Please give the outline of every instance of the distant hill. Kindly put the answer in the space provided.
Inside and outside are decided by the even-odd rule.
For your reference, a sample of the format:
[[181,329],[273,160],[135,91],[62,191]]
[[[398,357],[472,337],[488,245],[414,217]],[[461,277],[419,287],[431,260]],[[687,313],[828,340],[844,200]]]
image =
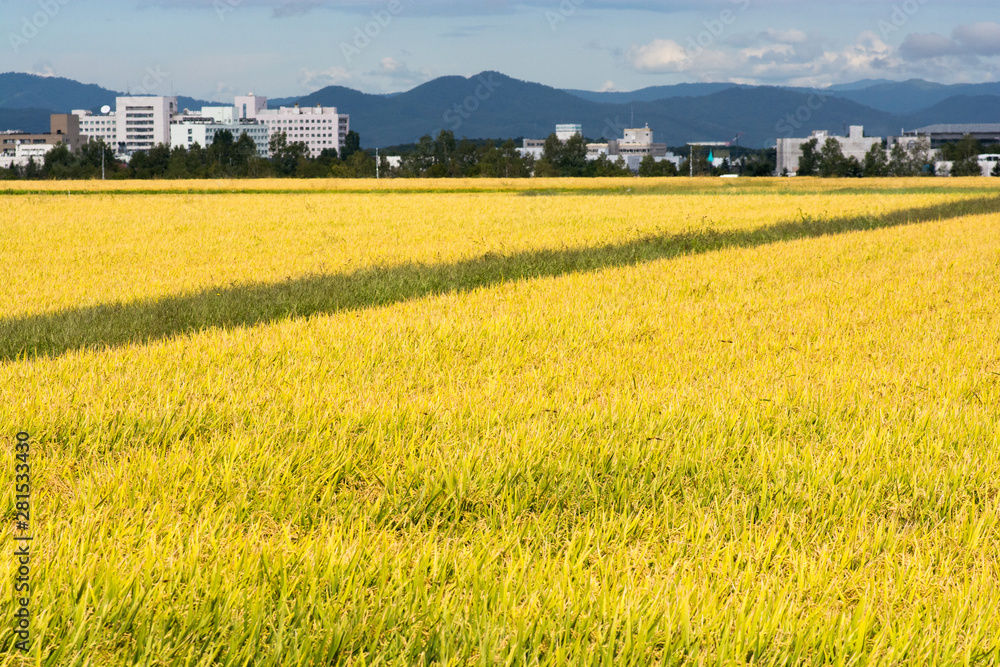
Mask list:
[[[816,90],[716,83],[652,87],[629,93],[592,93],[564,90],[516,79],[494,72],[485,72],[470,77],[452,76],[441,77],[401,93],[374,95],[339,86],[328,87],[303,97],[271,100],[271,107],[294,104],[334,106],[351,116],[351,124],[367,147],[409,144],[448,128],[459,137],[547,137],[558,123],[581,123],[588,139],[620,137],[625,127],[649,124],[657,141],[678,147],[692,141],[729,141],[742,132],[740,144],[752,147],[773,146],[778,136],[808,136],[813,129],[841,133],[850,125],[864,125],[869,136],[887,136],[933,123],[1000,122],[1000,83],[947,86],[916,80],[905,82],[868,81],[821,91],[826,98],[817,105]],[[0,129],[47,130],[49,113],[114,103],[115,92],[69,80],[11,73],[0,75]],[[209,103],[181,97],[181,107],[198,108]]]
[[[301,106],[317,104],[335,106],[352,115],[351,127],[359,132],[367,145],[388,145],[410,143],[425,134],[434,135],[442,129],[453,130],[457,136],[486,137],[547,136],[557,123],[583,122],[595,127],[606,114],[605,106],[587,101],[551,87],[519,80],[494,72],[486,72],[469,78],[457,76],[441,77],[410,90],[390,97],[366,94],[342,87],[328,87],[300,99]],[[601,127],[586,130],[597,132],[594,136],[600,136]]]
[[54,111],[47,109],[32,108],[20,109],[8,109],[0,108],[0,131],[7,130],[15,130],[30,133],[44,133],[50,131],[50,116]]
[[[883,80],[865,80],[853,83],[836,85],[823,89],[793,88],[785,86],[786,90],[809,93],[818,93],[847,100],[882,111],[897,114],[913,114],[932,107],[950,98],[963,97],[1000,96],[1000,83],[943,85],[918,79],[902,82]],[[701,97],[732,88],[738,85],[723,83],[705,83],[652,87],[626,93],[607,93],[572,90],[566,91],[583,99],[605,103],[624,103],[686,97]]]
[[896,81],[885,79],[865,79],[859,81],[848,83],[829,86],[826,90],[839,92],[848,91],[854,91],[866,89],[876,85],[891,84],[896,83]]
[[[951,98],[964,97],[1000,96],[1000,82],[977,84],[968,84],[944,85],[916,79],[911,81],[880,84],[854,91],[832,91],[839,97],[853,101],[866,106],[896,114],[912,114],[935,106]],[[994,117],[993,122],[1000,122],[1000,117]]]
[[[298,100],[301,105],[320,104],[337,106],[352,115],[351,125],[369,146],[414,143],[422,134],[434,135],[443,128],[453,130],[458,137],[547,137],[558,123],[581,123],[588,139],[617,137],[628,126],[647,124],[654,129],[656,140],[679,146],[691,141],[728,141],[743,131],[742,145],[769,146],[782,132],[777,123],[809,102],[809,94],[779,88],[734,86],[700,97],[676,97],[662,100],[609,104],[593,102],[547,86],[517,80],[491,71],[470,77],[443,77],[391,98],[369,95],[341,87],[330,87]],[[845,124],[863,124],[878,132],[890,132],[898,123],[892,115],[837,98],[830,98],[811,118],[807,128],[840,132]],[[495,89],[480,102],[474,95],[486,90],[482,81],[495,83]],[[474,111],[455,112],[453,106],[474,99]],[[809,134],[804,126],[799,133]]]
[[594,102],[616,104],[623,104],[631,102],[653,101],[678,97],[698,97],[708,95],[738,86],[738,84],[728,83],[684,83],[674,85],[649,87],[631,92],[595,92],[576,90],[568,90],[564,91],[582,99]]
[[949,97],[949,98],[929,108],[907,117],[905,125],[909,130],[940,123],[1000,123],[1000,97],[994,96],[964,96]]
[[[55,109],[54,113],[66,113],[75,109],[99,110],[102,105],[114,106],[116,97],[126,95],[92,84],[85,84],[61,77],[44,77],[30,74],[9,72],[0,74],[0,109],[26,109],[30,108]],[[187,97],[178,96],[178,104],[180,108],[199,109],[204,106],[210,106],[220,104]],[[48,119],[44,125],[48,128]]]

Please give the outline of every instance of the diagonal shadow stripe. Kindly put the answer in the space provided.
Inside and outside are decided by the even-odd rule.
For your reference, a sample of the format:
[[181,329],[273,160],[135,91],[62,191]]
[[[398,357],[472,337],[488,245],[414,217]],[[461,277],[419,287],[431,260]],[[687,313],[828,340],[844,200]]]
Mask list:
[[214,327],[251,326],[293,318],[371,307],[378,307],[434,295],[475,289],[500,283],[592,271],[729,248],[749,248],[791,240],[951,219],[968,215],[1000,213],[1000,197],[989,196],[901,210],[875,216],[866,215],[819,220],[807,217],[750,230],[695,232],[650,236],[615,244],[575,249],[527,251],[510,255],[488,254],[479,258],[441,265],[407,264],[389,268],[371,268],[348,274],[310,276],[273,284],[247,284],[149,300],[95,306],[0,320],[0,361],[47,356],[57,356],[72,350],[144,343]]

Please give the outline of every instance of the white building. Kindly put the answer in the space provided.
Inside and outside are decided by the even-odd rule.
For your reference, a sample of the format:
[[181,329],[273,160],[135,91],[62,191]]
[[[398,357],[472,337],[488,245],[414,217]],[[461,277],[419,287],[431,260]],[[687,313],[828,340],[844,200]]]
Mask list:
[[113,111],[107,114],[95,115],[87,110],[73,110],[72,114],[78,117],[80,126],[80,135],[89,141],[103,140],[105,144],[117,148],[118,140],[118,124],[117,115]]
[[283,132],[289,143],[301,142],[307,145],[312,156],[317,157],[325,149],[336,149],[338,154],[342,152],[349,130],[349,115],[339,114],[336,107],[283,107],[279,109],[267,109],[267,97],[260,97],[252,95],[236,97],[236,110],[240,119],[252,119],[267,126],[272,136]]
[[218,133],[224,131],[228,131],[232,133],[234,141],[238,141],[243,134],[248,135],[255,143],[258,157],[269,158],[269,128],[264,124],[250,121],[232,122],[219,122],[213,117],[195,117],[187,116],[182,120],[175,122],[170,126],[171,134],[170,145],[172,149],[179,147],[190,149],[196,144],[204,148],[213,144]]
[[8,169],[13,165],[21,167],[27,166],[30,160],[34,159],[34,162],[40,166],[44,163],[45,157],[48,152],[55,148],[55,144],[32,144],[24,143],[17,145],[13,155],[5,154],[0,155],[0,168]]
[[[656,161],[669,160],[679,165],[681,158],[667,151],[667,145],[654,143],[652,130],[647,126],[643,128],[626,129],[622,140],[612,140],[607,143],[591,143],[586,145],[587,152],[586,159],[591,162],[607,156],[614,163],[618,157],[624,158],[625,163],[632,171],[637,172],[643,158],[648,155],[653,156]],[[542,158],[545,140],[533,139],[524,139],[523,147],[518,150],[524,156],[531,155],[537,160]],[[556,126],[556,137],[565,144],[572,136],[582,135],[582,126],[577,124],[562,124]]]
[[978,156],[978,162],[984,176],[992,176],[994,170],[1000,162],[1000,155],[994,154],[982,154]]
[[[545,139],[524,139],[522,148],[518,149],[522,156],[531,156],[536,160],[541,160],[544,150]],[[563,143],[567,142],[573,137],[579,135],[582,137],[582,125],[578,124],[557,124],[555,128],[555,136]]]
[[556,133],[558,139],[564,143],[574,136],[578,135],[582,136],[582,125],[578,124],[557,124],[555,133]]
[[170,144],[170,126],[172,120],[178,111],[176,97],[141,96],[143,97],[117,97],[115,111],[99,115],[95,115],[86,110],[74,110],[73,114],[79,118],[81,136],[94,140],[102,139],[108,144],[116,148],[116,153],[129,155],[136,151],[147,151],[157,144]]
[[831,135],[826,131],[816,131],[808,138],[781,138],[777,140],[777,172],[780,176],[787,170],[788,174],[793,175],[797,172],[802,154],[801,145],[817,138],[817,153],[821,150],[828,139],[833,138],[839,143],[843,154],[846,158],[854,157],[860,162],[864,161],[865,155],[876,145],[882,146],[882,137],[864,137],[864,126],[850,126],[848,137]]
[[172,118],[178,111],[176,97],[121,97],[117,99],[118,135],[118,144],[125,144],[125,152],[130,154],[136,151],[147,151],[159,144],[170,144],[170,123]]
[[611,157],[621,155],[626,157],[635,156],[643,157],[650,154],[655,158],[662,158],[667,156],[667,146],[663,143],[658,144],[653,142],[653,132],[647,125],[643,128],[624,129],[623,140],[612,140],[608,142],[607,154]]

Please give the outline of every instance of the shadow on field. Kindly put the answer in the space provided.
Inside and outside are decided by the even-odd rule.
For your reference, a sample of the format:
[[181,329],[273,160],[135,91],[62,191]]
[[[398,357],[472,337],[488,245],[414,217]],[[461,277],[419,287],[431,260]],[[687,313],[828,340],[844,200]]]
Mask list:
[[422,297],[472,289],[507,282],[626,266],[679,256],[729,248],[749,248],[784,241],[957,218],[965,215],[1000,213],[1000,197],[982,197],[937,205],[903,210],[879,216],[858,216],[819,220],[805,217],[752,230],[719,232],[711,230],[639,238],[627,242],[577,249],[528,251],[509,255],[492,254],[455,263],[436,265],[409,264],[388,268],[372,268],[349,274],[310,276],[275,284],[251,284],[217,288],[190,295],[172,296],[154,300],[80,308],[20,318],[0,319],[0,360],[58,355],[72,350],[143,343],[215,327],[249,326],[317,314],[388,305]]

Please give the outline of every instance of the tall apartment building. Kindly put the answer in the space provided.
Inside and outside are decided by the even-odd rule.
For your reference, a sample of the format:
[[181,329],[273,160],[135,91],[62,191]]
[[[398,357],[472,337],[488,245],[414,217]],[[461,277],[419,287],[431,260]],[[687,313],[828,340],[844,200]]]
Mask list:
[[146,151],[158,144],[169,144],[171,119],[178,113],[176,97],[164,97],[144,96],[142,97],[118,97],[116,101],[116,109],[110,113],[96,115],[87,110],[74,110],[72,114],[79,118],[80,134],[89,140],[101,140],[115,148],[118,154],[130,154],[136,151]]
[[349,130],[349,115],[339,114],[336,107],[283,107],[279,109],[267,109],[267,97],[260,97],[252,95],[237,97],[235,106],[241,119],[256,120],[269,128],[271,136],[281,132],[285,134],[289,143],[301,142],[307,145],[312,156],[316,157],[325,149],[332,148],[342,152]]

